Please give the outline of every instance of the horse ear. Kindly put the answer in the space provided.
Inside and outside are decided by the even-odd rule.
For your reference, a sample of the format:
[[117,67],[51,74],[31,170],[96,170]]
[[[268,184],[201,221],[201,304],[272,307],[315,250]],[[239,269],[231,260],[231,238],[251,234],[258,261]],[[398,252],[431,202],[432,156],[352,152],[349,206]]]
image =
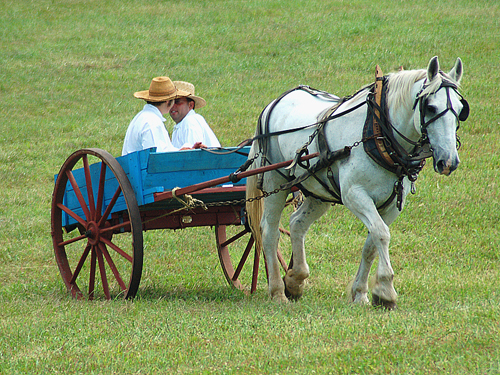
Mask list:
[[463,67],[462,60],[459,58],[458,57],[454,66],[450,72],[449,71],[449,76],[454,79],[457,83],[459,83],[462,77],[463,73]]
[[430,82],[436,77],[439,72],[439,64],[438,57],[436,56],[434,56],[429,62],[427,70],[427,78],[428,82]]

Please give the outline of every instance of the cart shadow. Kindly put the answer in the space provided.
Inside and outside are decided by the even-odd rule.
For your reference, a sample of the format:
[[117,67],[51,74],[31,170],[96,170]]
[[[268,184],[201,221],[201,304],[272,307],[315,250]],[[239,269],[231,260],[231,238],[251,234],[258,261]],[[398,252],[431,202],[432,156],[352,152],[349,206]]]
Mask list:
[[154,301],[152,300],[173,301],[179,300],[186,301],[215,302],[216,301],[241,301],[250,298],[250,296],[241,291],[231,287],[209,288],[189,288],[177,287],[170,289],[162,287],[147,286],[140,289],[135,299],[138,300]]

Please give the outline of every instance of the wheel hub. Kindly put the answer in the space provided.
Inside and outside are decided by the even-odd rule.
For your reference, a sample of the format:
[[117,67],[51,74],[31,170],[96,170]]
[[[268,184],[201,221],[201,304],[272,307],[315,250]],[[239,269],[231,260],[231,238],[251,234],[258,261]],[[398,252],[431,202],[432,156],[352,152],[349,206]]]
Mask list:
[[85,235],[88,239],[89,243],[92,245],[96,245],[100,240],[100,230],[96,222],[92,221],[87,224]]
[[99,243],[102,237],[110,241],[112,240],[113,234],[111,231],[103,231],[111,226],[111,225],[107,220],[103,226],[99,227],[95,221],[92,221],[87,224],[85,235],[88,239],[88,240],[91,245],[95,245]]

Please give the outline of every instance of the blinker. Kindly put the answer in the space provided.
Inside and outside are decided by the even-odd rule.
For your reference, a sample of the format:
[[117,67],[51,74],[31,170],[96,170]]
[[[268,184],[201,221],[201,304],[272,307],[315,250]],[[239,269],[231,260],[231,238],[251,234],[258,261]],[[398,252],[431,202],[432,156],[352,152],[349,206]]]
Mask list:
[[468,104],[467,100],[466,100],[462,98],[461,101],[461,102],[463,106],[462,110],[460,112],[458,117],[459,121],[463,121],[467,120],[468,117],[470,112],[469,104]]

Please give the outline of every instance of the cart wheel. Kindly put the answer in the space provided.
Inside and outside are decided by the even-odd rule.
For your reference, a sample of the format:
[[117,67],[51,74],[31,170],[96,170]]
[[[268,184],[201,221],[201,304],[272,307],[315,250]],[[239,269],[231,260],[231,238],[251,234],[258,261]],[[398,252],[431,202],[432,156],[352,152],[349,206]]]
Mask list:
[[[229,284],[245,292],[253,293],[257,288],[260,258],[262,252],[255,243],[253,236],[249,228],[245,226],[234,226],[216,225],[215,230],[217,248],[220,261],[224,274]],[[292,260],[288,267],[279,249],[278,250],[278,258],[281,264],[282,268],[285,272],[292,266]],[[280,228],[281,232],[289,236],[289,232]],[[267,265],[264,258],[266,270],[266,281],[267,279]],[[232,233],[229,239],[228,233],[229,229]],[[253,249],[253,258],[251,255]]]
[[[143,261],[143,240],[141,218],[135,195],[127,176],[118,162],[112,155],[102,149],[82,149],[72,154],[62,166],[56,181],[52,201],[51,220],[53,244],[57,263],[65,285],[74,298],[85,299],[104,298],[108,300],[121,296],[125,298],[133,298],[137,292],[141,277]],[[74,189],[74,196],[77,208],[67,208],[65,192],[67,187]],[[109,216],[117,201],[124,198],[127,208],[118,215]],[[63,227],[63,213],[76,220],[76,224]],[[78,186],[74,176],[82,172],[81,181],[84,177],[85,186]],[[75,173],[78,168],[83,170]],[[96,277],[97,269],[100,276]]]

